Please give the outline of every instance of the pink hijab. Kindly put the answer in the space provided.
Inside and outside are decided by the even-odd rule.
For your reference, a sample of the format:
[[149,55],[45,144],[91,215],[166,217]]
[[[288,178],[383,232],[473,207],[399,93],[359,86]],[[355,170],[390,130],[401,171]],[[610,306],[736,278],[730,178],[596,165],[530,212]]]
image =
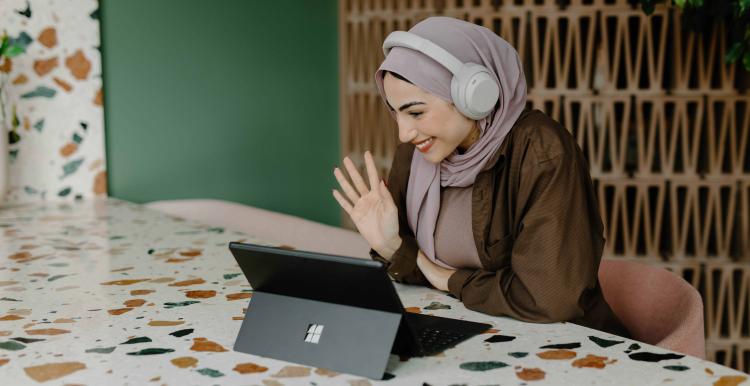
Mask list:
[[[488,29],[465,21],[447,17],[429,17],[416,25],[408,31],[431,41],[449,52],[462,62],[471,62],[484,65],[493,73],[500,87],[500,98],[493,112],[487,117],[479,121],[480,137],[463,155],[455,151],[438,165],[427,162],[416,148],[412,161],[406,196],[406,207],[409,226],[416,236],[420,248],[430,260],[446,268],[450,267],[435,258],[434,233],[440,207],[440,187],[465,187],[473,184],[477,175],[500,146],[524,108],[526,101],[526,85],[521,61],[516,50],[507,42]],[[447,101],[452,103],[450,88],[452,73],[437,62],[420,52],[402,47],[393,47],[376,73],[375,80],[382,99],[386,100],[383,85],[383,79],[386,71],[397,73],[418,87]]]

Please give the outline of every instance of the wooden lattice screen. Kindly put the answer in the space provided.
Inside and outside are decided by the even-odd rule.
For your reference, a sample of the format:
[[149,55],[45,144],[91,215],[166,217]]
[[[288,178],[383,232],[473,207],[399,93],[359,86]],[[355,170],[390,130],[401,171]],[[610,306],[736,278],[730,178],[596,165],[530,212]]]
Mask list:
[[[452,16],[490,28],[514,45],[524,61],[529,90],[529,104],[542,110],[560,122],[576,137],[590,164],[606,229],[605,258],[634,259],[677,271],[700,291],[704,299],[708,359],[745,371],[750,370],[750,113],[750,93],[746,92],[747,72],[722,62],[727,46],[723,27],[717,27],[704,36],[681,31],[679,10],[663,4],[650,17],[624,0],[340,0],[340,53],[341,153],[361,162],[364,150],[373,151],[382,175],[386,175],[397,143],[397,129],[378,96],[372,76],[383,59],[381,44],[391,30],[406,30],[424,18],[435,15]],[[344,224],[353,227],[344,214]]]

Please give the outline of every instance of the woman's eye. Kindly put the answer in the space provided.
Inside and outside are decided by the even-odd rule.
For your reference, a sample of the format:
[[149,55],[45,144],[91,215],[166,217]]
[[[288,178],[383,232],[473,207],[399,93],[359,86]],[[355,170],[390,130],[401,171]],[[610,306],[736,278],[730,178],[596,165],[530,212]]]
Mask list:
[[421,112],[410,112],[409,114],[413,117],[418,117],[423,113]]

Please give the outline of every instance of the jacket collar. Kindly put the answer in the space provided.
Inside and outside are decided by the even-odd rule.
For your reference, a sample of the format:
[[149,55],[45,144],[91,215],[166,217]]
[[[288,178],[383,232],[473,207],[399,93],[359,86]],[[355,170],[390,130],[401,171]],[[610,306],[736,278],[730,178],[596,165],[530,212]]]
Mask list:
[[512,129],[506,136],[501,145],[496,152],[492,155],[483,169],[483,171],[491,169],[497,169],[498,164],[502,164],[504,161],[509,150],[509,144],[511,135],[520,122],[529,114],[532,110],[526,107],[519,116],[514,124]]

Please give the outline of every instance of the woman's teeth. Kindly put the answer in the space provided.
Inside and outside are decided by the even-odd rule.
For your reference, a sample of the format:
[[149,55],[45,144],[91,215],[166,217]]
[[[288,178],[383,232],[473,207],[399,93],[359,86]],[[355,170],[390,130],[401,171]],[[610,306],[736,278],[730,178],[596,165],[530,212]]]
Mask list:
[[423,151],[424,150],[432,144],[433,140],[433,138],[429,138],[429,139],[416,145],[416,146],[418,149]]

